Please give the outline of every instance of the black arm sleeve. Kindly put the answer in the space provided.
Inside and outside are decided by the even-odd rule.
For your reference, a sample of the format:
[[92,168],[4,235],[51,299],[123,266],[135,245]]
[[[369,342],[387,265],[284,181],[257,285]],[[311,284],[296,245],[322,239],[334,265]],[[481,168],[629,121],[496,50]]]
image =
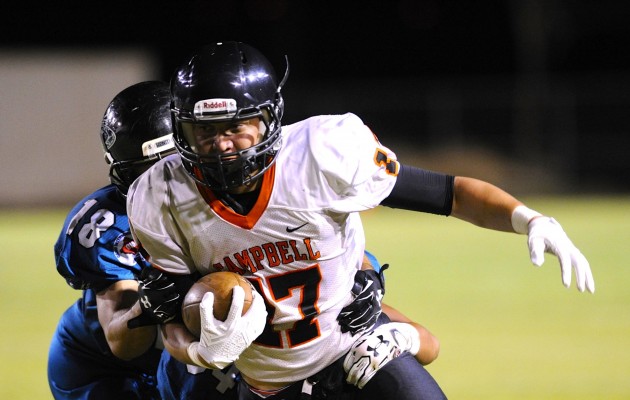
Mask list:
[[388,197],[382,201],[381,205],[396,208],[449,216],[452,210],[454,180],[454,176],[434,172],[414,167],[401,164],[399,173],[394,188]]

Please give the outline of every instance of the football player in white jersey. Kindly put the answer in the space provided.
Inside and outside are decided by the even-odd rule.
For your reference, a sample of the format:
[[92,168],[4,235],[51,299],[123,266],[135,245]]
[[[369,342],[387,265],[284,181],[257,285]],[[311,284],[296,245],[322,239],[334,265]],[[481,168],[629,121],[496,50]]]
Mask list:
[[[204,46],[174,73],[171,83],[174,138],[180,157],[172,156],[157,163],[129,189],[127,208],[133,234],[149,254],[155,267],[168,274],[205,274],[223,270],[235,271],[247,277],[257,290],[251,308],[241,317],[240,292],[236,290],[231,315],[225,322],[213,319],[211,294],[202,300],[202,332],[199,340],[180,330],[182,324],[165,324],[165,346],[175,358],[186,363],[219,369],[234,361],[243,376],[242,386],[265,395],[280,392],[290,397],[295,388],[316,394],[338,376],[321,371],[338,371],[358,347],[357,337],[342,331],[336,317],[351,300],[355,273],[361,268],[365,239],[359,212],[379,205],[452,216],[485,228],[528,235],[531,259],[537,266],[543,263],[545,251],[560,258],[563,284],[569,287],[574,270],[578,289],[594,291],[593,277],[588,262],[555,220],[530,209],[509,194],[491,184],[476,179],[433,172],[400,164],[391,150],[384,146],[363,122],[353,114],[317,116],[280,128],[284,103],[280,92],[287,75],[279,83],[268,60],[253,47],[239,42],[227,42]],[[416,360],[403,354],[380,369],[362,389],[346,384],[339,389],[359,398],[444,398],[441,389]]]

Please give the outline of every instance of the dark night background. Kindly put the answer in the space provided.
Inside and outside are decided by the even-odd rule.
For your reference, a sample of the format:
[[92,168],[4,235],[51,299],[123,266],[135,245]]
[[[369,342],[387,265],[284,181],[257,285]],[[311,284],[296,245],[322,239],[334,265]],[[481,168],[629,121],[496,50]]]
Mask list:
[[0,4],[0,250],[0,311],[3,315],[0,378],[0,399],[51,398],[46,380],[46,353],[59,315],[80,293],[69,290],[54,270],[52,246],[66,213],[86,195],[110,182],[100,140],[100,122],[107,105],[117,91],[143,78],[170,80],[171,73],[195,48],[214,41],[241,40],[263,51],[282,75],[286,53],[292,70],[283,92],[286,103],[284,124],[318,114],[352,112],[360,116],[403,162],[454,174],[477,177],[499,185],[535,209],[555,215],[591,264],[598,289],[594,295],[560,287],[558,263],[548,256],[542,268],[531,267],[524,239],[468,226],[400,214],[378,214],[365,222],[368,248],[392,266],[386,273],[387,301],[430,329],[441,341],[440,357],[428,370],[455,399],[630,399],[630,257],[627,252],[630,228],[630,0],[388,0],[336,1],[264,0],[34,2],[3,0]]
[[[359,1],[240,1],[127,2],[123,3],[102,2],[22,4],[3,4],[0,45],[5,48],[84,48],[147,47],[159,60],[160,79],[168,80],[175,67],[200,44],[225,40],[240,40],[258,47],[276,66],[279,76],[284,70],[284,54],[289,56],[291,74],[284,93],[287,104],[285,124],[314,114],[353,112],[362,117],[385,143],[396,142],[392,149],[416,161],[410,154],[422,154],[440,169],[440,157],[451,158],[453,149],[484,149],[480,157],[469,159],[470,170],[488,154],[513,161],[534,171],[541,166],[557,179],[552,184],[558,192],[627,192],[630,188],[630,158],[628,154],[630,63],[626,54],[630,46],[630,8],[625,1],[508,0],[504,1],[423,0]],[[427,150],[450,149],[429,157]]]

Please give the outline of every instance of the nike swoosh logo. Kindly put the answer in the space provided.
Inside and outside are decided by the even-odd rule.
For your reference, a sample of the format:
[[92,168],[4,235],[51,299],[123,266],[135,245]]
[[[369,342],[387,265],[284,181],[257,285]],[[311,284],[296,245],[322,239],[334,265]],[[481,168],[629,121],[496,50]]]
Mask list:
[[298,230],[299,229],[307,225],[308,223],[309,222],[305,222],[305,223],[301,225],[294,228],[286,227],[286,232],[291,233]]

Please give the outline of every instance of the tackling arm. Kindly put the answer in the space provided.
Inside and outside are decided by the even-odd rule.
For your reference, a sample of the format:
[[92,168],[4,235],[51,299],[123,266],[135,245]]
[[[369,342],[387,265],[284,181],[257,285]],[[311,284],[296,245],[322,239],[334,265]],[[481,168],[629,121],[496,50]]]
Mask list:
[[155,325],[146,326],[130,330],[127,326],[128,321],[140,315],[142,311],[137,301],[138,297],[138,282],[134,280],[122,280],[114,283],[98,293],[96,297],[98,317],[110,349],[115,356],[124,360],[130,360],[141,355],[149,349],[156,341],[157,330]]
[[434,361],[439,356],[440,344],[438,338],[431,333],[430,331],[420,324],[413,321],[399,311],[384,303],[382,305],[383,312],[389,317],[392,322],[403,322],[412,325],[418,332],[420,339],[420,350],[415,355],[416,360],[423,365],[427,365]]
[[[420,364],[427,365],[438,357],[440,345],[438,339],[421,325],[413,321],[392,307],[380,302],[379,296],[378,309],[383,311],[389,318],[391,322],[383,324],[363,334],[355,343],[344,360],[344,369],[347,374],[346,381],[361,388],[385,365],[404,352],[410,352]],[[382,274],[384,267],[380,267],[375,257],[365,252],[361,270],[375,272],[375,268],[380,268],[378,278],[373,281],[379,281],[379,286],[384,293],[384,278]],[[373,351],[378,347],[378,352]],[[356,300],[350,306],[356,303]]]
[[[439,340],[432,333],[419,323],[413,321],[401,312],[387,304],[381,303],[382,312],[386,314],[392,322],[400,322],[410,324],[417,330],[421,342],[420,350],[415,354],[415,358],[424,366],[432,362],[438,357],[440,346]],[[363,256],[362,271],[374,270],[379,264],[375,257],[370,258],[367,252]],[[378,267],[381,277],[379,280],[384,295],[384,278],[382,275],[383,270],[387,268],[388,264]]]

